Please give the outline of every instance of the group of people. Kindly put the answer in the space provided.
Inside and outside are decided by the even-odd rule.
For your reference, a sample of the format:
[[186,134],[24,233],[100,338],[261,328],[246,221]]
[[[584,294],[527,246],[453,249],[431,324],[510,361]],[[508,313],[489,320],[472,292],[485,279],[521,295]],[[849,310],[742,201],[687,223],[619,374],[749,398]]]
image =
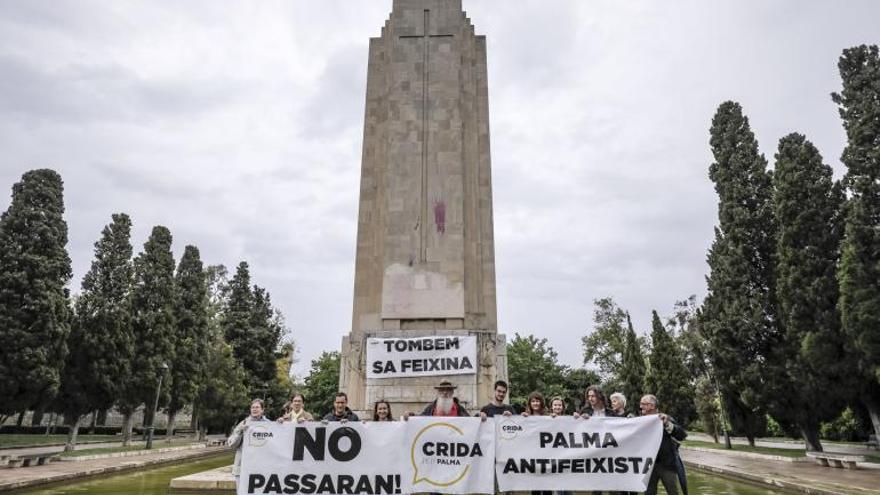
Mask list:
[[[668,415],[660,412],[658,398],[648,393],[642,397],[639,403],[639,410],[642,416],[656,415],[663,424],[663,435],[647,490],[646,495],[655,495],[660,482],[669,495],[679,495],[679,485],[686,495],[687,491],[683,465],[678,452],[678,445],[686,438],[686,431]],[[585,407],[573,413],[573,417],[584,419],[595,417],[635,417],[626,411],[627,398],[621,393],[613,393],[608,401],[600,387],[591,384],[585,391]],[[471,415],[454,394],[456,386],[444,379],[435,388],[437,397],[418,414],[422,416],[451,416],[466,417]],[[228,445],[237,449],[233,473],[238,476],[240,467],[241,447],[244,432],[254,423],[271,421],[264,415],[262,399],[254,399],[250,406],[250,415],[235,426],[227,441]],[[528,395],[523,416],[547,416],[556,417],[566,415],[566,405],[563,397],[553,396],[548,403],[540,392],[534,392]],[[490,417],[516,414],[513,407],[506,403],[508,385],[503,379],[494,383],[493,400],[474,415],[484,420]],[[302,394],[296,392],[284,407],[285,413],[275,421],[280,423],[314,421],[315,417],[305,410],[305,401]],[[347,395],[340,391],[335,394],[332,410],[321,418],[322,422],[360,421],[359,416],[349,408]],[[381,398],[373,404],[372,421],[394,421],[390,403]],[[400,416],[400,420],[406,420],[417,413],[409,410]]]

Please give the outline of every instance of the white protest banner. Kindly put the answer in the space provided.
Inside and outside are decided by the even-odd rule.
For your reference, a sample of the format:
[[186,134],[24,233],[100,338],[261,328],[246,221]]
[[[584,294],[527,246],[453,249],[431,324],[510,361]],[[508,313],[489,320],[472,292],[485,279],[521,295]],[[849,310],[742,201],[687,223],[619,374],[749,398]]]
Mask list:
[[275,422],[251,427],[245,432],[241,470],[237,494],[304,494],[309,495],[362,494],[389,495],[400,494],[402,468],[407,465],[408,458],[400,447],[404,443],[405,422],[356,422],[323,424],[319,422],[291,423],[279,424]]
[[496,425],[496,472],[500,491],[539,490],[603,491],[607,490],[645,492],[662,436],[662,423],[657,415],[634,418],[602,418],[576,419],[572,417],[511,417],[494,417]]
[[414,338],[368,338],[366,351],[367,369],[367,378],[387,378],[442,375],[476,374],[477,337],[471,336],[429,336]]
[[448,494],[494,494],[494,475],[495,425],[490,421],[482,421],[478,418],[458,417],[411,417],[406,423],[405,443],[409,469],[404,474],[402,489],[404,493],[437,492]]

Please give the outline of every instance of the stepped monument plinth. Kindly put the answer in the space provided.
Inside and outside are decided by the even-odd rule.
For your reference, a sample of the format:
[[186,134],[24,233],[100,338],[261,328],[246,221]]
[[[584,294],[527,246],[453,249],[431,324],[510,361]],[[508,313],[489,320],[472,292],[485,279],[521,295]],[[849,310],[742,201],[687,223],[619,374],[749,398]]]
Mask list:
[[[391,14],[378,38],[370,39],[360,191],[352,327],[342,343],[340,389],[348,394],[351,409],[362,412],[370,410],[377,399],[389,400],[395,413],[417,409],[435,398],[434,384],[445,378],[458,386],[456,394],[469,410],[490,400],[493,381],[506,378],[505,339],[497,330],[491,169],[489,138],[486,38],[475,34],[473,26],[462,9],[460,0],[394,0]],[[424,374],[419,376],[369,377],[368,339],[429,337],[466,336],[476,343],[474,370],[454,375]]]

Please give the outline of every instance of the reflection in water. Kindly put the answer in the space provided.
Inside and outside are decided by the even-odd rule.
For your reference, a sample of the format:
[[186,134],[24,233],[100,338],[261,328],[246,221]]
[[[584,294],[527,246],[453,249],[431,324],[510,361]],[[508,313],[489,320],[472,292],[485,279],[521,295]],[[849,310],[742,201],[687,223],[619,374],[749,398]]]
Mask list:
[[185,461],[144,471],[139,471],[105,477],[91,479],[84,481],[38,489],[11,493],[25,495],[145,495],[165,495],[171,479],[232,464],[233,458],[231,454],[201,460]]
[[[13,492],[22,495],[165,495],[171,479],[231,464],[233,459],[232,454],[203,460],[199,460],[166,466],[146,471],[134,472],[46,488],[19,492]],[[783,493],[754,485],[735,482],[713,475],[703,473],[688,469],[689,493],[695,495],[783,495]],[[661,487],[659,493],[665,493]]]

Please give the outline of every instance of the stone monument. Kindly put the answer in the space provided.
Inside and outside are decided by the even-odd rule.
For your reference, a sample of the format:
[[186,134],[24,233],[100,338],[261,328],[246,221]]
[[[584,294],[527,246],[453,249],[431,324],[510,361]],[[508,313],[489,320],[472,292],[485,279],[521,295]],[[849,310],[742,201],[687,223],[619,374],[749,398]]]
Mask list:
[[[434,384],[445,378],[459,386],[456,394],[468,409],[489,401],[494,380],[506,378],[505,336],[497,334],[494,247],[485,36],[478,36],[458,0],[393,0],[392,12],[379,37],[370,39],[360,191],[352,328],[342,341],[340,388],[348,394],[350,407],[359,412],[370,410],[377,399],[389,400],[395,413],[420,408],[435,397]],[[416,337],[425,336],[475,336],[477,340],[477,363],[475,373],[464,375],[375,379],[366,377],[365,351],[367,338]]]

